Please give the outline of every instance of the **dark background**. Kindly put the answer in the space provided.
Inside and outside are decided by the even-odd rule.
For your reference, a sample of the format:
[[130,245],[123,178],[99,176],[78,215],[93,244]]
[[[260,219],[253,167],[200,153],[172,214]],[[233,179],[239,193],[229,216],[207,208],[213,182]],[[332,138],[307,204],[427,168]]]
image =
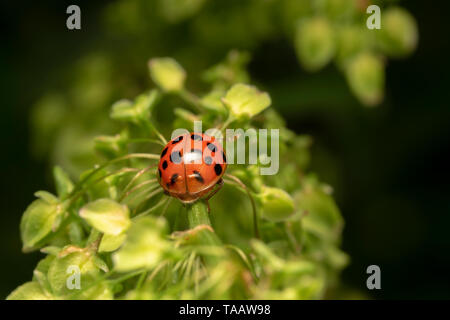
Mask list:
[[[332,65],[314,75],[301,71],[291,45],[281,39],[264,43],[254,54],[249,70],[253,80],[264,85],[271,95],[275,105],[288,121],[289,128],[301,133],[310,133],[314,138],[312,167],[323,180],[334,186],[337,201],[346,222],[343,247],[353,260],[343,275],[343,284],[376,299],[415,299],[450,298],[450,183],[449,165],[450,127],[448,41],[447,25],[449,8],[447,2],[405,1],[400,4],[409,10],[418,21],[420,38],[418,50],[408,59],[388,61],[385,102],[376,108],[363,108],[351,94],[341,74]],[[70,32],[65,27],[67,1],[37,1],[24,4],[12,1],[0,4],[1,39],[0,62],[2,114],[0,118],[2,189],[0,228],[0,297],[4,297],[17,286],[31,278],[33,269],[40,253],[22,254],[19,233],[20,217],[36,190],[52,189],[48,171],[49,164],[32,156],[29,123],[30,106],[47,90],[59,86],[61,72],[94,46],[102,36],[99,24],[99,13],[107,1],[76,1],[82,8],[82,30]],[[379,264],[382,274],[382,290],[369,292],[365,287],[367,265]],[[292,94],[300,84],[311,91],[299,100]]]

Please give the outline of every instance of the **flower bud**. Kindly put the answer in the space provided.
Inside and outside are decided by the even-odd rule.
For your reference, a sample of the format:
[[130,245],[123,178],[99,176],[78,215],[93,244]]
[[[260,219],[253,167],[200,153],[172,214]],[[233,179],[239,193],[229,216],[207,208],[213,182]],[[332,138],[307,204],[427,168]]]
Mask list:
[[113,255],[113,259],[115,270],[122,272],[143,268],[151,268],[157,265],[163,259],[174,252],[175,248],[166,238],[168,231],[168,227],[165,219],[146,216],[133,222],[129,231],[125,242],[121,248]]
[[293,200],[291,196],[285,191],[281,189],[271,187],[263,186],[260,196],[262,203],[262,216],[267,219],[275,222],[282,221],[288,218],[294,214],[295,209]]
[[51,295],[45,292],[41,287],[38,282],[32,281],[34,282],[27,282],[15,289],[12,293],[7,296],[6,300],[53,300]]
[[362,53],[357,56],[347,65],[346,74],[347,80],[352,91],[362,103],[368,106],[373,106],[378,104],[382,101],[384,94],[384,80],[385,82],[384,65],[380,58],[370,53]]
[[61,167],[57,166],[55,166],[53,170],[53,174],[55,182],[57,193],[60,197],[63,197],[67,195],[72,191],[74,186],[68,175]]
[[326,19],[322,17],[315,17],[313,18],[303,20],[298,24],[295,37],[295,46],[298,57],[301,63],[306,70],[312,71],[316,71],[320,69],[330,62],[335,52],[334,33],[332,27]]
[[153,58],[148,63],[150,75],[155,84],[159,87],[164,91],[172,92],[173,91],[180,91],[184,88],[184,84],[186,76],[185,70],[179,65],[177,61],[171,58]]
[[99,252],[111,252],[117,250],[124,242],[126,238],[126,233],[124,233],[117,235],[113,235],[105,234],[102,238],[99,248]]
[[114,235],[118,235],[127,230],[130,225],[129,211],[128,206],[122,205],[111,199],[99,199],[85,205],[79,212],[80,216],[86,220],[92,227],[106,234]]
[[344,26],[341,28],[339,28],[338,35],[337,51],[336,55],[337,61],[342,67],[355,56],[365,49],[368,43],[368,36],[365,30],[357,25],[353,25],[351,26]]
[[228,107],[232,115],[233,115],[237,118],[243,118],[247,117],[250,118],[261,112],[270,106],[271,102],[270,96],[265,92],[259,91],[256,87],[240,83],[235,85],[227,91],[226,96],[222,100],[224,104]]
[[44,191],[36,192],[36,196],[40,198],[32,202],[27,208],[22,217],[21,223],[20,225],[21,237],[23,244],[23,250],[27,252],[38,248],[45,237],[51,233],[55,226],[60,224],[61,216],[65,210],[64,205],[53,195]]
[[201,98],[201,102],[203,107],[211,111],[216,112],[222,114],[226,114],[227,111],[224,106],[221,100],[221,99],[224,95],[224,91],[217,89],[216,89],[207,94]]
[[[56,296],[63,298],[71,298],[75,293],[75,298],[80,299],[112,299],[112,291],[105,283],[97,282],[100,275],[100,270],[98,260],[88,249],[79,248],[74,246],[67,246],[62,250],[50,264],[47,275],[51,290]],[[73,290],[78,284],[82,290],[78,291]],[[75,275],[71,283],[71,274]],[[73,289],[70,285],[74,285]],[[77,281],[77,276],[80,279]]]
[[108,158],[113,158],[122,155],[126,152],[126,149],[128,141],[128,135],[126,131],[123,131],[122,133],[111,136],[101,136],[95,137],[94,142],[94,148],[99,152]]
[[113,104],[110,115],[112,119],[117,120],[132,122],[137,124],[144,120],[147,120],[150,116],[151,111],[155,105],[159,97],[159,92],[155,89],[150,91],[150,92],[139,95],[134,101],[124,99],[120,100]]
[[409,12],[399,7],[388,8],[382,15],[381,28],[378,37],[379,43],[383,51],[388,55],[394,57],[401,57],[411,53],[416,48],[418,40],[418,30],[416,22]]

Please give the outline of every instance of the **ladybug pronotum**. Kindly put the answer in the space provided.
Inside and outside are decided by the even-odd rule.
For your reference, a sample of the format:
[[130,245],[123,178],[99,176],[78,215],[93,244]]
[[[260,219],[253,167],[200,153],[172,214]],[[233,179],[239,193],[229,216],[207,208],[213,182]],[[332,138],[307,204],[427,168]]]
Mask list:
[[219,142],[213,137],[199,133],[182,134],[167,143],[161,154],[158,169],[159,182],[165,191],[169,195],[179,199],[182,203],[191,203],[206,195],[208,200],[218,189],[214,191],[212,190],[217,185],[221,186],[223,183],[222,177],[224,174],[227,166],[225,153]]

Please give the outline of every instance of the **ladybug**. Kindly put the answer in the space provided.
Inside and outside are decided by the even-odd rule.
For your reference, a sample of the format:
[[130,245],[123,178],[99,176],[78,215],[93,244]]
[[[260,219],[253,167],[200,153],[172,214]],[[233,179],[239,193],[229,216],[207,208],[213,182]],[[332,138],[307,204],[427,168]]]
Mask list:
[[[219,141],[213,137],[200,133],[186,133],[175,138],[167,143],[161,154],[158,169],[158,181],[167,194],[176,198],[185,204],[192,203],[205,195],[207,200],[212,197],[220,188],[223,184],[222,178],[227,167],[226,158],[224,151]],[[219,188],[213,190],[215,186],[219,186]]]

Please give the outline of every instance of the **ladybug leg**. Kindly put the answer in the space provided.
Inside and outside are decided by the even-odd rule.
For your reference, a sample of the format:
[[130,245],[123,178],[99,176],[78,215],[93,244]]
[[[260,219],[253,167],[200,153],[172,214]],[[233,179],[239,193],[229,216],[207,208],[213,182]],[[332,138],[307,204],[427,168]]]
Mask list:
[[223,187],[224,183],[223,179],[221,179],[217,182],[216,186],[218,187],[214,189],[209,193],[205,199],[207,202],[210,199]]
[[252,207],[253,214],[254,230],[255,237],[259,239],[260,238],[259,233],[258,220],[257,213],[256,204],[250,191],[246,185],[237,177],[230,174],[225,174],[225,176],[232,180],[226,180],[235,183],[239,186],[244,189],[248,196],[250,200]]
[[208,199],[205,199],[205,200],[207,207],[207,211],[209,215],[210,213],[210,205]]
[[[210,209],[209,200],[223,187],[224,183],[223,179],[220,179],[214,187],[215,187],[204,199],[207,205],[208,213],[210,213]],[[217,185],[217,189],[216,187]]]

